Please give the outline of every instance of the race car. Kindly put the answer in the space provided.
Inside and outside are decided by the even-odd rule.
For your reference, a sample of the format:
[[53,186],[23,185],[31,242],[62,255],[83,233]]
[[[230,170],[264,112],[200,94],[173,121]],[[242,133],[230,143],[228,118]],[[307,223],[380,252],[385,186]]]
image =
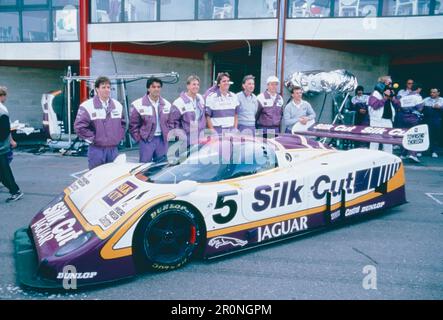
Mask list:
[[365,216],[406,202],[404,169],[401,159],[385,152],[363,149],[340,151],[301,135],[282,134],[272,138],[265,138],[231,134],[209,139],[193,147],[182,160],[143,164],[127,162],[124,153],[112,163],[100,166],[86,173],[68,187],[32,219],[28,228],[18,230],[15,235],[16,268],[19,282],[27,286],[45,288],[61,287],[64,280],[75,278],[79,286],[95,284],[130,277],[146,270],[172,270],[182,266],[195,257],[207,259],[255,247],[334,225],[350,222],[353,217]]

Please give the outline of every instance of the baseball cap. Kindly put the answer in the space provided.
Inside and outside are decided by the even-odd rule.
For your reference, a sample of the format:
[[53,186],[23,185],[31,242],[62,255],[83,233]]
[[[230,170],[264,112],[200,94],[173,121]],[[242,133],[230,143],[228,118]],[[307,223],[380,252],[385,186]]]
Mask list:
[[275,76],[269,76],[267,79],[266,83],[268,84],[271,83],[275,82],[280,83],[280,80]]

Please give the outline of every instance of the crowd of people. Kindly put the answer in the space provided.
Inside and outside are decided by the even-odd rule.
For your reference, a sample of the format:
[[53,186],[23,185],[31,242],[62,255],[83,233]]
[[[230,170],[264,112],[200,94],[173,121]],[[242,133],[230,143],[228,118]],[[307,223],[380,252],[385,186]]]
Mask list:
[[[281,132],[289,132],[294,124],[298,122],[305,124],[310,120],[315,119],[315,113],[311,105],[302,98],[303,90],[299,87],[292,88],[292,100],[285,106],[283,98],[279,93],[280,79],[271,75],[266,82],[267,89],[258,95],[254,95],[255,79],[252,75],[245,76],[242,81],[242,92],[234,93],[230,91],[231,81],[229,73],[218,73],[215,85],[211,87],[201,96],[200,92],[200,80],[198,76],[192,75],[187,78],[186,89],[172,103],[166,100],[161,94],[163,84],[161,79],[151,78],[147,80],[145,94],[131,104],[129,119],[129,131],[133,139],[139,143],[139,160],[144,163],[158,161],[166,156],[171,135],[184,136],[188,145],[197,144],[202,131],[207,130],[218,133],[240,131],[244,134],[254,135],[257,130],[261,130],[265,136]],[[114,160],[118,153],[117,146],[124,137],[126,124],[122,105],[110,96],[111,83],[107,77],[99,77],[95,83],[96,96],[84,102],[80,106],[74,125],[77,135],[90,144],[88,155],[89,169]]]
[[[126,121],[129,121],[129,134],[139,145],[139,161],[144,163],[158,161],[166,156],[172,132],[176,139],[182,134],[188,146],[198,143],[202,132],[208,130],[215,133],[236,132],[253,135],[260,131],[264,137],[277,133],[290,133],[295,124],[305,125],[315,120],[316,114],[309,102],[303,100],[303,88],[295,86],[291,88],[291,99],[285,104],[283,98],[279,93],[280,80],[273,75],[267,78],[265,91],[255,96],[255,77],[249,74],[242,79],[242,92],[234,93],[229,90],[232,82],[229,73],[222,72],[217,75],[216,83],[200,95],[200,78],[194,74],[187,78],[186,89],[171,103],[161,95],[163,84],[160,78],[149,78],[146,83],[146,94],[132,102],[129,112],[129,119],[125,119],[123,106],[115,99],[111,98],[111,81],[106,77],[98,77],[95,82],[95,96],[81,103],[74,124],[75,131],[79,137],[89,144],[88,153],[88,163],[89,169],[114,161],[118,154],[118,146],[125,137],[126,129]],[[429,127],[430,135],[430,155],[437,159],[443,112],[443,99],[438,88],[430,89],[430,96],[423,100],[421,94],[421,86],[410,79],[406,83],[406,88],[397,92],[393,85],[391,77],[385,76],[379,78],[373,92],[369,95],[365,94],[363,86],[358,86],[351,101],[350,110],[355,111],[355,124],[364,126],[409,128],[425,122]],[[0,87],[0,180],[11,194],[7,201],[15,201],[21,198],[23,194],[16,183],[10,167],[12,149],[17,143],[11,138],[9,114],[5,104],[7,93],[6,87]],[[421,155],[407,150],[402,150],[401,157],[418,162]],[[380,147],[387,152],[393,153],[392,144],[384,144]],[[379,143],[370,143],[370,149],[380,149]]]
[[[384,76],[379,78],[377,83],[373,91],[370,95],[365,95],[363,86],[358,86],[351,101],[350,110],[355,111],[355,125],[394,128],[409,128],[421,124],[427,124],[429,129],[430,137],[430,155],[434,158],[438,158],[438,147],[440,143],[443,113],[443,98],[440,97],[440,90],[436,88],[431,89],[429,97],[423,99],[422,95],[422,88],[420,84],[416,83],[411,79],[407,80],[405,89],[397,91],[390,76]],[[420,162],[419,158],[422,154],[402,149],[400,156],[404,159],[408,158],[415,162]],[[392,144],[383,144],[383,150],[392,153],[393,149]],[[379,143],[370,143],[370,149],[379,149]]]

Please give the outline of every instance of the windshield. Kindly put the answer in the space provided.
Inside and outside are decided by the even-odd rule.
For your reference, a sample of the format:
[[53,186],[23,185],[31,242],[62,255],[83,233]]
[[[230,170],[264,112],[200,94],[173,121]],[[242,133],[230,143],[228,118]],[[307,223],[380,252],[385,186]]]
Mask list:
[[165,163],[155,165],[148,168],[142,173],[148,182],[166,184],[174,184],[186,180],[190,180],[202,183],[207,182],[212,182],[235,178],[250,175],[277,167],[276,156],[274,150],[266,144],[249,141],[240,141],[224,140],[209,143],[202,145],[191,151],[184,161],[177,164]]

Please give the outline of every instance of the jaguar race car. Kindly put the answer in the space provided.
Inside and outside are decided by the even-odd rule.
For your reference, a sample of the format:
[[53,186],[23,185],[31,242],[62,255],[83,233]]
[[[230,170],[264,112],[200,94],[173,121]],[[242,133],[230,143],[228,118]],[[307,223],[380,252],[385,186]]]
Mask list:
[[210,139],[191,150],[182,161],[143,164],[127,162],[124,154],[113,162],[91,170],[75,181],[34,217],[27,228],[17,230],[15,236],[15,255],[18,280],[26,286],[48,288],[61,287],[64,279],[75,277],[79,286],[100,283],[129,277],[145,270],[172,270],[182,266],[194,257],[211,258],[269,243],[349,221],[354,217],[365,215],[405,203],[405,179],[402,161],[396,156],[380,151],[361,149],[339,151],[301,135],[282,135],[267,139],[232,134]]

